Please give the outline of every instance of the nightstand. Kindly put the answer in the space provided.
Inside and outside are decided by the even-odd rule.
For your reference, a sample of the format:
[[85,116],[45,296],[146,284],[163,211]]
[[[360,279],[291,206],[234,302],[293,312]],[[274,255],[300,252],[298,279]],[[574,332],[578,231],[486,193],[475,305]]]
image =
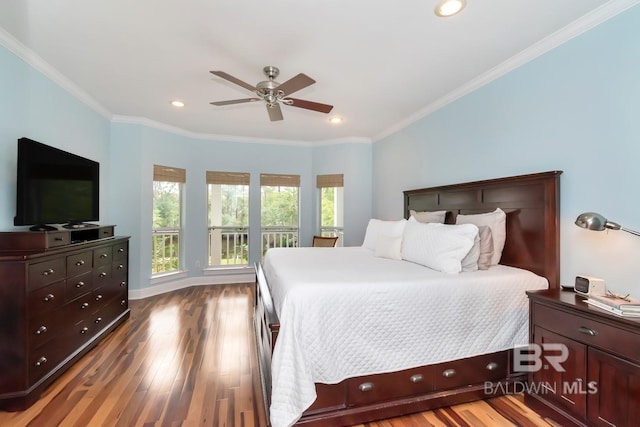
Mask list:
[[[540,346],[540,369],[530,373],[525,402],[535,410],[565,425],[571,424],[583,426],[630,426],[640,424],[640,318],[619,317],[587,304],[586,298],[571,291],[559,290],[527,291],[530,303],[529,322],[529,342]],[[555,369],[552,362],[564,359],[565,348],[569,355],[561,364],[561,369]]]

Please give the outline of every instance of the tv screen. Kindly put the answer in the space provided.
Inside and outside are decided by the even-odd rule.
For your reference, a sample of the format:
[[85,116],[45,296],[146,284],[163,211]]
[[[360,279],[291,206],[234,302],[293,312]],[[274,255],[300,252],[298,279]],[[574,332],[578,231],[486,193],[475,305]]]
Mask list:
[[18,143],[17,182],[17,207],[13,225],[34,225],[33,229],[40,229],[42,225],[66,223],[67,227],[80,227],[84,221],[97,221],[99,217],[99,163],[26,138],[19,138]]

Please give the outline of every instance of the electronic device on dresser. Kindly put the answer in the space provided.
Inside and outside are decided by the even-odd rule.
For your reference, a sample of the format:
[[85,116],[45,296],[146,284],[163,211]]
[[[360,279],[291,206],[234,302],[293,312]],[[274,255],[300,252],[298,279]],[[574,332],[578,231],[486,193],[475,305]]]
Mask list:
[[595,293],[604,294],[606,290],[605,280],[589,276],[576,276],[575,281],[574,288],[575,292],[583,295],[587,295]]
[[19,138],[17,145],[16,215],[13,222],[15,226],[32,225],[32,230],[56,230],[49,224],[64,224],[68,228],[81,228],[94,226],[83,222],[99,220],[99,163],[95,161],[25,138]]

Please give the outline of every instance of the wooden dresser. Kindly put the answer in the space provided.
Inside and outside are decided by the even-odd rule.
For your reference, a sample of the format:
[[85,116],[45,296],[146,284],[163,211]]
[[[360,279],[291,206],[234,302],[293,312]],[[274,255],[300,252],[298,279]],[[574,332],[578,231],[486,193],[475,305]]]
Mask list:
[[[529,374],[528,394],[524,396],[527,404],[542,414],[560,421],[561,425],[600,426],[636,426],[640,420],[640,318],[620,317],[586,304],[584,297],[572,291],[554,290],[527,292],[530,300],[530,342],[541,346],[540,368]],[[562,354],[563,348],[568,350],[567,358],[561,364],[562,370],[554,369],[548,356],[564,358]],[[565,346],[558,349],[557,343]]]
[[110,332],[129,317],[128,298],[128,237],[114,237],[112,225],[85,229],[36,232],[32,231],[0,233],[0,410],[21,410],[35,402],[45,388]]

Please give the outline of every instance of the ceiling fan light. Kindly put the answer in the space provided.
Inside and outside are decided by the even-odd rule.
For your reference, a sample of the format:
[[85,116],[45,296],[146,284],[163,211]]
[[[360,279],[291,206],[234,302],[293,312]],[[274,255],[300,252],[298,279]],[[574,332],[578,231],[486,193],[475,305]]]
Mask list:
[[343,118],[340,116],[333,116],[329,118],[329,122],[332,124],[336,125],[341,123],[343,122]]
[[171,105],[175,106],[173,107],[181,108],[185,106],[184,102],[177,100],[173,100],[172,102],[171,100]]
[[438,4],[435,9],[435,15],[442,17],[449,17],[454,15],[458,13],[463,10],[466,5],[466,0],[441,0]]

